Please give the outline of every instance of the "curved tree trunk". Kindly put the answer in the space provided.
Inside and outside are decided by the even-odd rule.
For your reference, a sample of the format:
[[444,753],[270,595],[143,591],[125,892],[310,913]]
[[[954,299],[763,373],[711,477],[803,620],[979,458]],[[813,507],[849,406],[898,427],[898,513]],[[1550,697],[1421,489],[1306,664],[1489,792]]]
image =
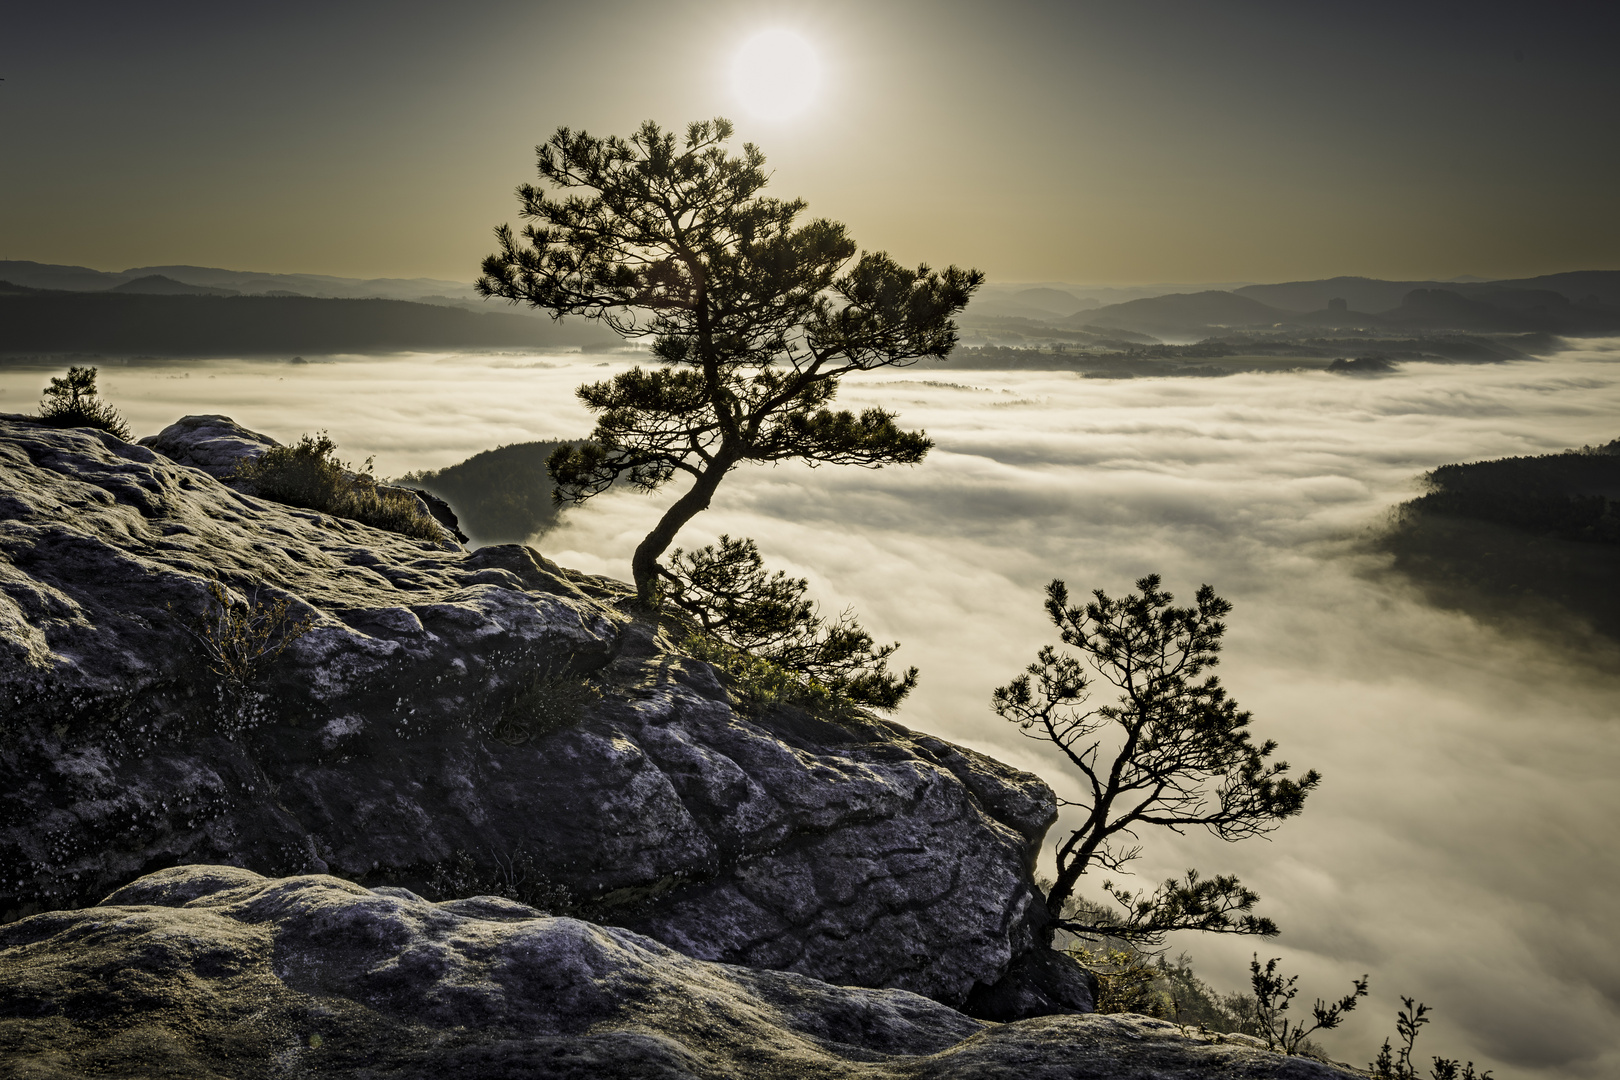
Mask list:
[[632,560],[632,570],[639,601],[647,605],[653,601],[658,575],[658,559],[668,549],[678,532],[690,519],[709,507],[714,492],[725,475],[736,462],[735,458],[719,457],[714,460],[692,488],[668,509],[655,527],[637,547]]

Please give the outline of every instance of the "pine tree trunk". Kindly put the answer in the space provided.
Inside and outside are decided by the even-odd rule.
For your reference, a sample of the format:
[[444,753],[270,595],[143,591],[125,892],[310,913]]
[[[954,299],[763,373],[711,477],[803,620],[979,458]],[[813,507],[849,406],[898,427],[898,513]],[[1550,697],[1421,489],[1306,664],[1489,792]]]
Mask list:
[[712,496],[724,476],[735,463],[735,459],[717,457],[692,488],[669,508],[655,527],[637,547],[632,560],[632,570],[639,601],[649,605],[654,598],[658,575],[658,559],[667,550],[682,527],[692,518],[709,507]]

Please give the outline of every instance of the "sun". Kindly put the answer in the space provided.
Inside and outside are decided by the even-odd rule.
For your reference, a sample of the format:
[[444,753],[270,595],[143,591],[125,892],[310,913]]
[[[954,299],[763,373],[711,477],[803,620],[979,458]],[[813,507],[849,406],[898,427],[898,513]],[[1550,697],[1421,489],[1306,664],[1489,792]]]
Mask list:
[[813,101],[820,87],[821,67],[815,51],[805,39],[789,29],[770,29],[754,35],[743,44],[732,64],[732,87],[741,105],[757,117],[769,120],[784,120],[803,112]]

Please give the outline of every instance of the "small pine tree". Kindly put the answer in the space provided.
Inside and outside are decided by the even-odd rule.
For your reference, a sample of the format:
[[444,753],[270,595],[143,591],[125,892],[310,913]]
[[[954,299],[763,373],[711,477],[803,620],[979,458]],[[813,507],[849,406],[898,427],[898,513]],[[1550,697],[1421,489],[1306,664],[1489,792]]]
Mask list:
[[1157,574],[1138,580],[1138,591],[1115,601],[1099,589],[1085,606],[1070,606],[1066,583],[1055,579],[1048,587],[1046,608],[1064,643],[1077,650],[1101,679],[1121,691],[1117,704],[1085,708],[1092,683],[1081,660],[1046,646],[1024,673],[993,693],[993,708],[1031,737],[1054,743],[1082,775],[1085,799],[1066,803],[1083,811],[1081,823],[1057,843],[1057,875],[1047,895],[1048,937],[1058,931],[1153,945],[1177,929],[1273,936],[1279,931],[1272,920],[1249,913],[1260,897],[1230,875],[1205,878],[1194,869],[1146,894],[1103,882],[1103,889],[1124,909],[1105,918],[1068,908],[1081,876],[1096,868],[1118,872],[1141,852],[1133,840],[1144,825],[1181,831],[1196,826],[1227,842],[1264,834],[1301,810],[1306,797],[1321,781],[1316,770],[1290,779],[1288,763],[1270,761],[1276,742],[1256,742],[1248,729],[1250,714],[1240,710],[1214,676],[1198,677],[1216,664],[1230,604],[1206,585],[1198,589],[1194,607],[1175,609]]
[[660,580],[658,561],[687,522],[709,507],[717,487],[733,467],[798,460],[872,468],[920,462],[932,445],[923,432],[902,430],[885,409],[835,410],[832,405],[844,377],[948,356],[958,341],[954,319],[984,279],[976,270],[907,268],[882,253],[861,253],[842,224],[822,219],[795,224],[807,204],[761,195],[770,177],[761,151],[751,143],[730,155],[731,122],[720,119],[690,124],[683,138],[648,121],[629,138],[597,137],[563,128],[537,150],[539,174],[552,191],[525,184],[518,189],[522,216],[533,221],[519,235],[503,224],[495,231],[500,250],[484,260],[479,294],[532,305],[554,316],[596,318],[625,339],[649,339],[657,364],[580,387],[577,396],[598,417],[589,442],[557,450],[547,462],[559,499],[578,505],[617,485],[652,492],[682,477],[692,480],[637,548],[631,566],[640,601],[651,605]]
[[64,378],[50,378],[50,384],[43,392],[39,416],[49,424],[60,427],[89,427],[106,431],[127,442],[130,436],[128,425],[114,407],[99,399],[96,386],[97,368],[71,366]]
[[[666,568],[660,567],[665,599],[696,624],[699,633],[775,666],[813,693],[817,687],[846,702],[888,710],[896,708],[917,682],[917,668],[891,672],[887,663],[900,644],[878,645],[848,609],[832,620],[820,614],[816,603],[805,598],[808,581],[766,571],[754,540],[721,535],[719,545],[709,545],[689,553],[676,548]],[[694,653],[735,675],[757,664],[734,664],[731,657],[693,640]]]

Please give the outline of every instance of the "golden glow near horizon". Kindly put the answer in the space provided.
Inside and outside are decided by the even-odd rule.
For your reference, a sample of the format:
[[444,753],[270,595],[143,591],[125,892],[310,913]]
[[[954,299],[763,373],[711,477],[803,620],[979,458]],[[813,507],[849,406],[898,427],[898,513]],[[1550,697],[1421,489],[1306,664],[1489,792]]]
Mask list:
[[[975,265],[999,281],[1119,284],[1306,280],[1352,274],[1395,280],[1517,277],[1620,265],[1620,202],[1612,198],[1620,141],[1592,136],[1620,127],[1620,68],[1605,49],[1617,4],[1541,16],[1481,5],[1462,35],[1445,5],[1407,5],[1399,32],[1347,5],[1099,4],[696,4],[632,0],[616,5],[394,5],[380,23],[367,5],[214,5],[204,20],[187,5],[107,6],[108,17],[84,20],[75,5],[17,5],[6,38],[17,42],[0,87],[0,144],[17,167],[0,171],[0,257],[110,269],[186,264],[279,272],[470,281],[489,249],[491,226],[513,220],[513,186],[535,179],[533,147],[561,126],[624,137],[649,118],[676,132],[695,120],[725,115],[767,155],[771,196],[807,199],[813,214],[845,223],[863,246],[912,263]],[[118,184],[106,183],[106,162],[120,162]]]
[[732,90],[740,107],[759,119],[778,121],[789,119],[806,111],[816,98],[821,82],[821,64],[815,50],[800,34],[784,28],[775,28],[755,34],[742,45],[732,62],[731,75]]

